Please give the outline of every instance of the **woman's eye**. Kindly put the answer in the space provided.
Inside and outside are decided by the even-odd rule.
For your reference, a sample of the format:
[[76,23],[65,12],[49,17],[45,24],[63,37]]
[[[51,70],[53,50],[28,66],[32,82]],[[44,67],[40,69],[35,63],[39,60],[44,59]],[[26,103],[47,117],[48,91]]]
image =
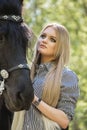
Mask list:
[[46,36],[47,35],[42,34],[40,37],[44,39]]
[[57,42],[56,41],[54,38],[51,38],[52,43],[53,42]]

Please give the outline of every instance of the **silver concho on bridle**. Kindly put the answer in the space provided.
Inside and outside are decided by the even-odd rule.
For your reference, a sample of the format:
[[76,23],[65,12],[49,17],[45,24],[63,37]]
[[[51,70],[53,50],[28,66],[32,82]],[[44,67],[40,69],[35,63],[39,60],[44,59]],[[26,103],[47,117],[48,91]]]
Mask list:
[[0,81],[0,95],[2,95],[4,88],[5,90],[4,86],[5,78],[6,80],[9,76],[9,73],[4,69],[3,68],[0,72],[0,74],[3,79],[4,80]]
[[5,79],[8,79],[9,77],[9,73],[15,70],[22,69],[28,69],[29,71],[29,65],[25,63],[26,64],[20,64],[9,69],[8,70],[8,71],[4,69],[3,68],[0,72],[0,76],[1,76],[3,80],[0,80],[0,94],[1,96],[5,88]]

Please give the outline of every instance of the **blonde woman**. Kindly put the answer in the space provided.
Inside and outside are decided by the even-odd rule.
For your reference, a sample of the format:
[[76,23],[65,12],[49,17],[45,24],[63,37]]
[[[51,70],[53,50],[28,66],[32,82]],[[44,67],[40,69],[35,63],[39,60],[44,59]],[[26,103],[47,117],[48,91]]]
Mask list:
[[[34,99],[30,108],[30,109],[23,114],[24,117],[22,125],[21,130],[58,130],[67,129],[71,120],[73,119],[74,113],[74,112],[79,94],[78,81],[78,79],[76,75],[73,71],[66,67],[68,63],[69,59],[70,47],[70,43],[69,34],[66,28],[62,25],[55,23],[51,23],[53,24],[49,24],[43,28],[37,42],[36,46],[36,50],[33,62],[31,69],[31,76],[33,84],[35,94]],[[20,128],[16,129],[14,130],[20,130],[18,129]]]

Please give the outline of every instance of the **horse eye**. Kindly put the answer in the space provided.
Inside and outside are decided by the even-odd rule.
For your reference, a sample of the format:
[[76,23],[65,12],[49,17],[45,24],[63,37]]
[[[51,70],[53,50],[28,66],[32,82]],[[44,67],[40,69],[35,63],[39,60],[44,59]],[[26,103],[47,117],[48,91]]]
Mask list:
[[0,44],[4,43],[5,39],[4,35],[0,35]]

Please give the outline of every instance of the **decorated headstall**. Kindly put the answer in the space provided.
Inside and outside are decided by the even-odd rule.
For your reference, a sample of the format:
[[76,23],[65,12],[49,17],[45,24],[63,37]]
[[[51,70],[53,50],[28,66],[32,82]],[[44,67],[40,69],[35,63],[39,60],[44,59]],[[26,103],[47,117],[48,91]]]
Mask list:
[[[11,68],[12,69],[6,70],[4,69],[0,70],[0,78],[1,76],[0,83],[0,94],[1,96],[5,88],[5,80],[9,78],[9,73],[15,70],[20,69],[29,69],[29,66],[26,64],[20,64],[16,66]],[[23,20],[21,16],[11,15],[5,15],[1,16],[0,14],[0,21],[10,21],[19,23],[23,22]],[[1,79],[2,79],[2,80],[1,81]]]

